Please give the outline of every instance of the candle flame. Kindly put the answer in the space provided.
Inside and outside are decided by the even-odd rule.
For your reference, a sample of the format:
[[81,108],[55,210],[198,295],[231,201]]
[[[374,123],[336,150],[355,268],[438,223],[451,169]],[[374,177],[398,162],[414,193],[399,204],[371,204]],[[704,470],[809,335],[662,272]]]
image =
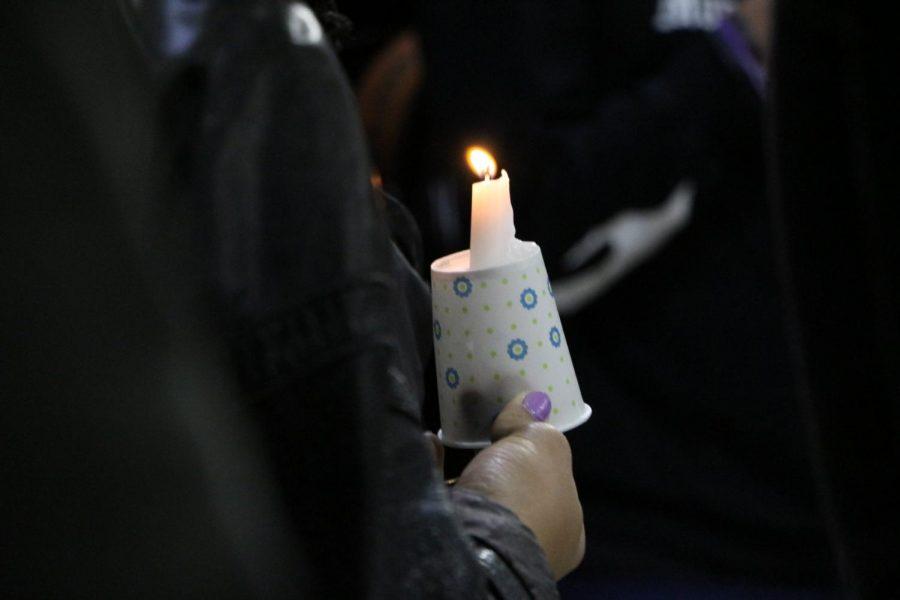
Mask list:
[[494,177],[497,172],[497,163],[493,156],[484,148],[477,146],[472,146],[467,149],[466,155],[467,161],[470,167],[475,174],[486,179]]

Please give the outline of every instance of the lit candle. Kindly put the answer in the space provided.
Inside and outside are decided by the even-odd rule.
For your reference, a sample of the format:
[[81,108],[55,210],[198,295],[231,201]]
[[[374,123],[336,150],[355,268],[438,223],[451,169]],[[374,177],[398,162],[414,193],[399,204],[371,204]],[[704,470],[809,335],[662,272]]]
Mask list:
[[492,179],[497,170],[497,163],[487,151],[479,147],[472,147],[467,152],[467,159],[473,171],[485,180],[473,184],[470,250],[470,269],[483,269],[503,264],[512,259],[512,249],[515,242],[515,232],[513,210],[511,205],[508,175],[504,169],[498,179]]

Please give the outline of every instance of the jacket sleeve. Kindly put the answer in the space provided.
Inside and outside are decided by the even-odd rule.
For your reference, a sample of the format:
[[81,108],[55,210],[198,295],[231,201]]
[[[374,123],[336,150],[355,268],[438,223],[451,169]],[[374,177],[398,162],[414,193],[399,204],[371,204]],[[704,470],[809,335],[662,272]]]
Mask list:
[[475,554],[482,568],[487,570],[491,592],[497,598],[524,598],[547,599],[558,598],[558,592],[545,557],[532,532],[509,510],[470,491],[452,490],[451,497],[457,519],[474,547]]

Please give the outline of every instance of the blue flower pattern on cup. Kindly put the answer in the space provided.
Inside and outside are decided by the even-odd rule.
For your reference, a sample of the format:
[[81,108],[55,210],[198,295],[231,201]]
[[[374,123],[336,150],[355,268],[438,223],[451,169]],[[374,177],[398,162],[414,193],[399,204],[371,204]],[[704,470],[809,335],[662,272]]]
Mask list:
[[474,287],[471,281],[466,277],[456,277],[453,283],[453,290],[456,295],[461,298],[465,298],[470,295]]
[[456,369],[452,368],[447,368],[445,375],[445,380],[449,388],[455,389],[459,386],[460,380],[459,374]]
[[442,328],[440,323],[438,320],[434,320],[433,325],[433,329],[436,340],[441,340],[442,334]]
[[549,336],[550,343],[557,348],[561,345],[561,337],[560,330],[555,326],[550,329]]
[[516,338],[509,342],[507,349],[507,353],[510,358],[516,361],[520,361],[524,359],[528,352],[528,347],[526,342],[522,339]]
[[523,307],[527,310],[532,310],[537,305],[538,299],[536,292],[531,288],[527,288],[523,290],[520,296],[520,302]]

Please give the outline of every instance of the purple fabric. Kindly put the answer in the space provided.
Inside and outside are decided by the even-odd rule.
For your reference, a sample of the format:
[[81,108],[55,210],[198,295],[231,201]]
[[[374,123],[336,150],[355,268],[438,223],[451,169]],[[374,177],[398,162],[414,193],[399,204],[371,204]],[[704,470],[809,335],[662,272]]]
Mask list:
[[743,29],[733,15],[723,20],[714,35],[722,44],[729,57],[746,75],[751,84],[760,96],[764,97],[767,84],[767,76],[766,69],[754,53]]

